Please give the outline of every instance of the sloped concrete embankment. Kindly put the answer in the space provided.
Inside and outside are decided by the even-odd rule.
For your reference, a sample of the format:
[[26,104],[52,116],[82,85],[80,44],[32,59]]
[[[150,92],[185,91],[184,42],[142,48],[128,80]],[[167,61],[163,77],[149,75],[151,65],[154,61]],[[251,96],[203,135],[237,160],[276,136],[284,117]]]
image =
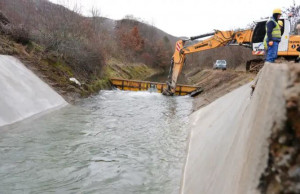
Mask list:
[[0,127],[6,125],[19,121],[50,109],[57,108],[63,106],[67,104],[64,99],[45,83],[41,80],[33,73],[29,70],[18,60],[12,56],[0,55],[0,123]]
[[[181,193],[231,194],[250,193],[259,193],[257,189],[260,177],[267,165],[269,146],[268,139],[272,131],[283,127],[286,117],[284,92],[288,84],[289,71],[287,64],[266,64],[257,77],[257,80],[252,83],[245,85],[222,97],[205,107],[195,112],[191,116],[191,129],[188,153],[183,175],[182,182]],[[251,84],[256,84],[256,88],[252,94]]]
[[260,180],[260,185],[259,187],[262,193],[270,194],[277,193],[300,193],[300,67],[299,63],[289,63],[288,65],[290,72],[288,87],[284,93],[286,101],[286,121],[284,127],[273,130],[270,139],[268,166],[265,170]]

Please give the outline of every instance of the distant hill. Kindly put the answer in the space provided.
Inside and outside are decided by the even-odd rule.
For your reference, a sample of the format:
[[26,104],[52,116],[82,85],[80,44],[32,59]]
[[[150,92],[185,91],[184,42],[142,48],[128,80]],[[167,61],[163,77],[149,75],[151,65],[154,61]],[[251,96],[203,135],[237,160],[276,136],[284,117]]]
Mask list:
[[[54,4],[46,0],[0,0],[0,54],[8,55],[12,55],[18,58],[41,78],[54,88],[70,102],[78,96],[86,96],[101,89],[109,87],[109,78],[115,76],[128,79],[145,79],[168,70],[170,65],[170,61],[177,38],[170,35],[158,29],[154,26],[144,23],[133,18],[130,19],[114,20],[96,15],[93,17],[83,17],[77,9],[70,10],[60,5]],[[81,87],[72,85],[68,79],[74,77],[82,83]]]
[[[81,54],[73,48],[80,49],[86,47],[85,43],[90,42],[88,46],[101,53],[104,58],[117,57],[122,59],[122,61],[130,61],[141,62],[154,67],[164,68],[169,65],[169,60],[172,54],[174,45],[178,38],[172,36],[153,26],[141,22],[133,19],[114,20],[96,15],[95,17],[84,17],[77,12],[80,10],[70,10],[60,5],[54,4],[46,0],[21,0],[17,1],[5,0],[0,0],[0,11],[5,14],[12,24],[21,26],[30,32],[30,38],[44,45],[46,49],[58,51],[66,56],[75,57]],[[137,37],[132,37],[137,35],[141,42],[137,51],[133,44],[124,40],[133,41]],[[72,49],[77,54],[73,54],[66,50],[66,48]],[[135,28],[136,32],[131,31]],[[75,62],[80,61],[78,58]],[[117,53],[120,53],[119,57]]]
[[[55,52],[63,59],[69,62],[69,66],[76,73],[83,74],[86,76],[102,77],[104,72],[101,68],[105,67],[110,59],[116,59],[122,63],[139,63],[144,64],[152,68],[161,69],[166,72],[168,71],[175,44],[179,37],[175,37],[151,25],[141,22],[134,18],[125,18],[121,20],[114,20],[96,15],[93,17],[85,17],[79,14],[78,9],[70,10],[60,5],[54,4],[46,0],[0,0],[0,11],[8,18],[12,25],[17,26],[23,30],[22,32],[28,32],[28,39],[32,40],[43,46],[46,52]],[[184,72],[210,68],[215,60],[220,59],[225,59],[230,63],[230,68],[234,68],[244,63],[249,59],[252,59],[251,52],[246,49],[230,48],[225,47],[194,54],[188,56],[187,63],[183,70]],[[185,36],[180,38],[186,39]]]

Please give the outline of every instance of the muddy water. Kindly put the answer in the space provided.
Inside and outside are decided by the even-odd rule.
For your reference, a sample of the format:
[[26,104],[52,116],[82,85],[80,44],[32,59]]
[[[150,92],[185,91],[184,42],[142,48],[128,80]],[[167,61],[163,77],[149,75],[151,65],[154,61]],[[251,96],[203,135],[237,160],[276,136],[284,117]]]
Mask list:
[[69,106],[49,114],[31,119],[0,129],[0,193],[104,193],[165,193],[179,193],[180,181],[186,153],[186,143],[188,131],[187,127],[188,117],[192,109],[192,99],[188,97],[169,98],[156,93],[113,91],[103,91],[98,95],[85,100],[74,106]]

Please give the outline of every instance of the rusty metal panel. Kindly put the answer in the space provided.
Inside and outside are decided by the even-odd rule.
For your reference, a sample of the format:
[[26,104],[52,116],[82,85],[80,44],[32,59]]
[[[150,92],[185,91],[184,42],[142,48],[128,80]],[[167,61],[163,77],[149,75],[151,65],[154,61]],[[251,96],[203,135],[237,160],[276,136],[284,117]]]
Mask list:
[[[120,79],[116,78],[112,78],[111,81],[112,85],[113,85],[119,89],[121,90],[134,91],[146,91],[151,88],[156,89],[158,93],[162,93],[163,90],[168,87],[167,86],[166,83],[162,83],[146,81],[130,80]],[[185,95],[189,94],[194,91],[198,89],[199,87],[187,85],[182,85],[178,84],[176,88],[176,95]]]

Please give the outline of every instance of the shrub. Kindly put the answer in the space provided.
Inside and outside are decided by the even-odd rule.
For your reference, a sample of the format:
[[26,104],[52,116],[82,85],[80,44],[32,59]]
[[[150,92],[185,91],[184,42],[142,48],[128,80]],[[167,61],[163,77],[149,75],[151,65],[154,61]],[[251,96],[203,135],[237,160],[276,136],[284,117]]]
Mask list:
[[30,35],[29,30],[24,27],[25,26],[19,25],[21,26],[11,26],[10,31],[10,33],[9,33],[11,36],[15,41],[24,45],[28,44],[30,41]]

